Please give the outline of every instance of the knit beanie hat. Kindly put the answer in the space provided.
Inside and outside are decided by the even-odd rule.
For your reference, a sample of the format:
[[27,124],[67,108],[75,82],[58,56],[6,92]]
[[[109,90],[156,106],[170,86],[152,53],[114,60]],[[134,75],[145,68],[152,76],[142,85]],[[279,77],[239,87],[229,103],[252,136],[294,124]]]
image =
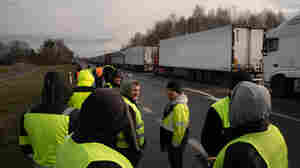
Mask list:
[[181,83],[177,81],[172,81],[168,82],[168,83],[166,88],[169,89],[173,91],[175,91],[180,94],[184,91],[183,90]]
[[245,81],[252,82],[253,80],[251,76],[248,72],[243,71],[239,71],[237,72],[232,72],[230,76],[228,87],[228,88],[232,90],[239,82]]

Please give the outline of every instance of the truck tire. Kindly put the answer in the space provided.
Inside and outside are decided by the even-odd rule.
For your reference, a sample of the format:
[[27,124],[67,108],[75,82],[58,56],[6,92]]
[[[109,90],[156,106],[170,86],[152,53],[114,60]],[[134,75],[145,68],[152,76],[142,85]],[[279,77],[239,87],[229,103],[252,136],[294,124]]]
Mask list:
[[291,78],[287,79],[287,96],[291,97],[292,95],[293,97],[294,91],[294,83],[295,79]]
[[285,97],[287,94],[288,89],[287,88],[287,80],[284,76],[280,75],[273,77],[271,83],[271,88],[272,92],[271,93],[273,97]]

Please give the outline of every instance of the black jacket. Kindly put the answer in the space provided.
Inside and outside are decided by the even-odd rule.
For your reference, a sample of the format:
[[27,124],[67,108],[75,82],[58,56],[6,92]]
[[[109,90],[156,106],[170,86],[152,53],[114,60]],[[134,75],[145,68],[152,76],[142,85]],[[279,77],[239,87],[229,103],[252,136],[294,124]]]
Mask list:
[[[256,150],[253,146],[247,143],[238,142],[229,146],[226,151],[224,161],[224,168],[241,168],[239,167],[248,168],[267,168],[267,165],[263,159]],[[244,128],[232,129],[231,132],[231,139],[235,139],[246,134],[266,131],[268,127],[268,122],[261,121],[261,122],[251,124]]]
[[229,142],[230,138],[226,133],[224,133],[229,131],[229,129],[223,129],[222,122],[222,121],[215,109],[212,107],[210,107],[207,114],[203,129],[202,128],[201,142],[203,146],[207,152],[210,156],[217,156],[218,152]]
[[[83,104],[81,110],[79,118],[79,124],[77,128],[71,138],[77,143],[84,143],[95,142],[103,144],[115,150],[116,150],[115,146],[116,138],[117,134],[122,130],[128,130],[125,128],[129,127],[129,123],[125,114],[125,107],[125,102],[121,101],[121,97],[118,89],[100,89],[96,89],[94,93],[89,96]],[[114,162],[108,161],[92,161],[86,168],[121,168],[121,166]],[[101,107],[101,113],[99,113],[99,107]],[[112,93],[116,93],[113,96]],[[102,91],[100,95],[100,90]]]

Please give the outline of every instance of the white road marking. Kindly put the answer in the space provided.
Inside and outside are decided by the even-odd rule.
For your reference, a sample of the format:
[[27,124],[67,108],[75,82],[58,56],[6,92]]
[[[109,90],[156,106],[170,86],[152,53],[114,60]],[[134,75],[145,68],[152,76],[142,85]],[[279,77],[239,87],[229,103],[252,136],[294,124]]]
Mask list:
[[[220,99],[215,97],[214,96],[202,91],[194,89],[188,88],[184,88],[185,91],[187,91],[198,94],[203,95],[207,97],[211,100],[216,101]],[[300,119],[286,115],[278,113],[271,112],[271,116],[272,115],[286,119],[291,120],[296,122],[300,122]]]
[[296,122],[300,122],[300,119],[286,115],[278,113],[271,112],[272,115],[286,119],[291,120]]
[[205,96],[214,101],[218,101],[220,99],[218,98],[217,98],[205,92],[199,90],[188,88],[183,88],[184,91],[186,91],[198,94]]
[[153,112],[150,108],[146,107],[143,107],[143,110],[148,113],[153,113]]

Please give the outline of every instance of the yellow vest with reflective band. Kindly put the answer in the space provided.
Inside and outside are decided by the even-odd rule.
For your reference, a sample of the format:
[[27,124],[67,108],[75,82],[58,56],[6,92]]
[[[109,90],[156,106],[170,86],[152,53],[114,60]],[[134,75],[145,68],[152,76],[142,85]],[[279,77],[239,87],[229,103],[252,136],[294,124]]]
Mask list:
[[176,104],[173,109],[171,113],[162,120],[162,127],[171,132],[173,132],[172,143],[172,144],[176,146],[180,145],[182,141],[185,134],[185,130],[189,127],[189,121],[190,113],[187,104]]
[[[86,70],[81,70],[79,73],[77,86],[80,87],[92,87],[94,84],[95,80],[92,74],[89,69],[84,69]],[[75,108],[80,110],[82,105],[82,104],[86,99],[92,92],[74,92],[69,101],[68,102],[68,106],[71,107]]]
[[106,85],[103,87],[108,88],[113,88],[112,84],[109,82],[104,84]]
[[211,105],[216,111],[220,117],[222,121],[223,128],[228,128],[230,127],[229,112],[230,99],[228,96],[219,100],[215,103],[212,105]]
[[229,146],[235,143],[240,142],[248,143],[252,145],[263,159],[267,165],[268,168],[288,168],[288,156],[287,147],[285,141],[278,128],[270,123],[267,130],[263,132],[253,133],[247,134],[236,139],[230,142],[222,149],[218,155],[213,167],[216,168],[223,168],[223,166],[226,150]]
[[[144,121],[142,120],[142,116],[140,111],[136,106],[136,105],[130,102],[126,97],[122,97],[125,103],[129,105],[133,110],[135,112],[136,120],[136,127],[137,141],[140,147],[142,147],[144,144]],[[117,137],[117,147],[122,148],[128,148],[129,146],[125,139],[125,136],[123,132],[120,132]]]
[[122,167],[120,168],[133,168],[133,167],[128,159],[124,156],[118,152],[105,145],[98,143],[81,143],[79,144],[73,141],[72,138],[68,137],[63,145],[60,146],[57,151],[57,157],[56,168],[87,168],[90,163],[96,161],[110,161],[116,163]]
[[42,166],[51,166],[55,165],[56,161],[56,150],[58,145],[63,144],[65,136],[68,135],[69,121],[69,116],[63,115],[39,113],[28,113],[24,115],[24,127],[28,135],[29,136],[23,136],[19,137],[19,144],[22,145],[30,144],[33,148],[34,156],[33,158],[36,163]]

